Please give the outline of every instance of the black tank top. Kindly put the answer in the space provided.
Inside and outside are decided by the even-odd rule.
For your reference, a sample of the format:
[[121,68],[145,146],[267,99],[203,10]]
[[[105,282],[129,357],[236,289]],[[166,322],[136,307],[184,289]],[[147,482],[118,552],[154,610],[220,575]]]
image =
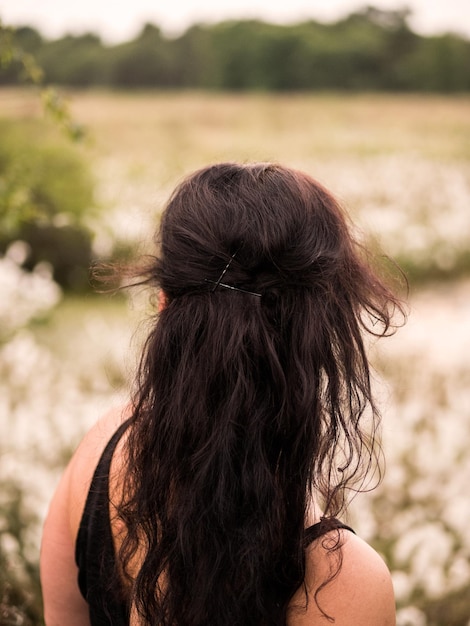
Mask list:
[[[130,422],[126,421],[116,431],[105,448],[94,472],[81,520],[75,546],[75,558],[78,569],[78,583],[80,591],[89,606],[90,622],[91,626],[129,626],[130,609],[123,588],[116,588],[116,583],[119,579],[116,570],[116,562],[109,513],[109,473],[114,450]],[[345,525],[335,518],[325,518],[305,530],[305,547],[330,530],[345,529],[354,532],[350,527]]]

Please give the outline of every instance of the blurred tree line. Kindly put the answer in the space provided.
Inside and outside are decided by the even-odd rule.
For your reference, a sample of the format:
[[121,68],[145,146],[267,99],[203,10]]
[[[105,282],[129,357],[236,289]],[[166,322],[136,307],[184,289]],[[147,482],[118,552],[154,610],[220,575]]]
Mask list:
[[[458,92],[470,89],[470,40],[456,34],[423,37],[412,31],[408,24],[409,9],[383,10],[368,6],[334,23],[304,22],[294,25],[276,25],[254,20],[244,21],[227,21],[212,25],[193,25],[177,38],[166,37],[157,26],[147,23],[135,39],[118,45],[106,46],[95,33],[76,36],[69,35],[54,41],[44,39],[39,32],[27,26],[17,29],[15,35],[18,45],[36,57],[48,83],[81,87],[101,86],[127,88],[143,87],[281,91],[327,89]],[[0,84],[16,84],[20,79],[19,67],[13,64],[0,74]]]

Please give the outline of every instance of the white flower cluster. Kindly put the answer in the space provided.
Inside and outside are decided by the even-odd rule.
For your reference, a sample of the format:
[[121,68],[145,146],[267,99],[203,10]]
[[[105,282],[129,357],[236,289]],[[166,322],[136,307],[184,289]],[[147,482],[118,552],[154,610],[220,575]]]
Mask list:
[[[46,316],[60,299],[61,291],[47,272],[40,268],[30,274],[20,267],[28,250],[20,243],[9,248],[8,254],[0,260],[0,290],[4,296],[0,304],[0,426],[3,436],[0,446],[0,474],[3,485],[13,485],[23,491],[28,508],[43,517],[55,483],[64,465],[86,429],[117,400],[113,384],[118,387],[126,376],[123,363],[129,364],[129,346],[131,329],[124,319],[110,321],[86,312],[82,316],[78,311],[74,317],[74,332],[55,336],[53,343],[41,341],[28,323],[39,316]],[[38,526],[28,529],[35,537],[33,545],[38,546]],[[0,510],[8,490],[0,490]]]
[[390,393],[384,402],[383,443],[387,463],[384,481],[378,490],[357,500],[354,513],[358,531],[383,552],[392,571],[399,609],[398,626],[426,626],[427,622],[423,610],[423,602],[442,603],[454,593],[466,595],[470,586],[470,535],[468,531],[470,516],[470,499],[467,492],[470,479],[470,423],[469,419],[470,395],[470,326],[466,323],[470,309],[470,283],[465,283],[426,290],[413,299],[410,323],[392,339],[385,340],[377,357],[378,367],[382,372]]
[[[61,290],[53,280],[49,268],[43,265],[37,266],[33,272],[27,272],[21,267],[28,254],[28,248],[25,243],[18,241],[9,246],[6,254],[0,259],[0,425],[3,435],[0,448],[0,472],[1,480],[0,501],[0,512],[8,511],[9,492],[20,489],[31,510],[35,510],[35,505],[41,506],[41,499],[34,501],[44,489],[44,463],[36,463],[28,468],[24,458],[37,459],[27,435],[33,431],[30,424],[37,424],[36,420],[40,407],[44,378],[52,374],[50,353],[39,346],[33,335],[25,328],[33,319],[47,314],[61,299]],[[13,561],[19,558],[15,541],[4,531],[1,537],[3,549],[11,554]],[[31,490],[23,484],[24,480],[35,483]],[[47,433],[40,428],[34,438],[39,438]],[[30,541],[23,549],[36,545]],[[32,398],[32,402],[28,407],[27,398]]]
[[10,245],[4,257],[0,257],[0,292],[2,296],[0,300],[0,339],[4,340],[16,330],[25,326],[33,319],[46,313],[57,304],[61,296],[60,287],[53,281],[50,269],[46,264],[40,264],[31,272],[24,271],[21,266],[27,255],[27,245],[23,242],[18,241]]
[[359,158],[348,160],[319,163],[314,169],[320,179],[330,188],[335,191],[365,232],[378,237],[381,247],[393,258],[409,258],[419,265],[426,265],[431,261],[444,270],[453,268],[460,254],[464,254],[470,248],[470,224],[468,207],[470,203],[470,167],[468,161],[446,162],[419,157],[398,154]]

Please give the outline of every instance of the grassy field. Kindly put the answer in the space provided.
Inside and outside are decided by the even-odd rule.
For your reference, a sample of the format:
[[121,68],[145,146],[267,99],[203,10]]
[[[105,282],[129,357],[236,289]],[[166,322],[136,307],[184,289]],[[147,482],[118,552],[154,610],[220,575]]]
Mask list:
[[[305,168],[314,176],[329,171],[328,182],[341,193],[342,174],[329,172],[330,166],[344,162],[398,156],[402,159],[428,160],[442,164],[466,161],[470,158],[470,96],[455,97],[369,94],[267,95],[248,95],[193,93],[155,93],[99,92],[69,92],[68,99],[75,118],[88,127],[91,137],[91,157],[101,164],[109,159],[119,164],[131,179],[150,179],[157,189],[172,186],[179,177],[204,164],[224,160],[274,160]],[[42,116],[41,104],[35,93],[9,89],[1,91],[0,116],[15,117]]]
[[[331,189],[347,207],[367,237],[372,236],[403,265],[413,279],[445,278],[470,273],[469,187],[470,183],[470,96],[455,97],[371,94],[259,95],[190,93],[122,93],[90,91],[67,94],[75,119],[89,128],[89,141],[82,149],[92,164],[97,182],[97,200],[103,208],[103,221],[94,227],[97,232],[96,247],[103,254],[116,238],[137,241],[148,240],[162,206],[177,182],[189,172],[208,163],[226,160],[273,160],[304,169]],[[30,117],[42,115],[41,103],[33,92],[3,90],[0,99],[0,116]]]
[[[383,553],[393,573],[397,597],[399,626],[468,626],[470,573],[469,500],[466,495],[470,478],[470,362],[470,280],[470,97],[359,94],[267,95],[184,93],[118,93],[90,91],[67,94],[74,117],[89,128],[89,140],[79,148],[92,165],[102,219],[93,221],[96,252],[106,254],[118,240],[146,246],[170,191],[185,174],[207,163],[225,160],[273,160],[304,169],[329,187],[350,211],[364,239],[373,239],[411,271],[410,322],[380,349],[374,348],[378,391],[384,407],[384,446],[388,469],[383,485],[372,494],[357,498],[351,513],[356,530]],[[89,297],[64,299],[48,321],[21,331],[9,344],[0,347],[0,423],[9,436],[2,446],[2,471],[19,485],[27,506],[41,521],[57,475],[81,434],[110,403],[123,401],[132,377],[133,351],[142,332],[136,321],[149,311],[144,301]],[[42,117],[41,103],[34,92],[20,90],[0,90],[0,117]],[[31,525],[28,559],[37,561],[37,521]]]

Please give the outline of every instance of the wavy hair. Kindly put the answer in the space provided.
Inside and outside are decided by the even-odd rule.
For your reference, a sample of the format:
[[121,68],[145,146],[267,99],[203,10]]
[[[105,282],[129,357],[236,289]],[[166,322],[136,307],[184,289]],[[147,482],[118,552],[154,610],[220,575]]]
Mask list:
[[157,241],[158,254],[146,268],[144,280],[162,290],[167,304],[156,318],[145,345],[138,376],[130,432],[126,447],[125,483],[128,487],[118,510],[127,532],[119,554],[125,570],[137,553],[140,568],[132,583],[134,604],[145,623],[166,626],[239,626],[284,625],[290,600],[305,578],[304,529],[311,496],[321,499],[325,517],[336,515],[343,508],[345,488],[362,480],[373,465],[373,439],[379,415],[371,394],[370,370],[364,346],[364,332],[381,336],[393,331],[392,315],[400,303],[381,279],[354,238],[345,214],[329,192],[306,174],[274,164],[225,164],[206,167],[186,179],[174,192],[163,215]]

